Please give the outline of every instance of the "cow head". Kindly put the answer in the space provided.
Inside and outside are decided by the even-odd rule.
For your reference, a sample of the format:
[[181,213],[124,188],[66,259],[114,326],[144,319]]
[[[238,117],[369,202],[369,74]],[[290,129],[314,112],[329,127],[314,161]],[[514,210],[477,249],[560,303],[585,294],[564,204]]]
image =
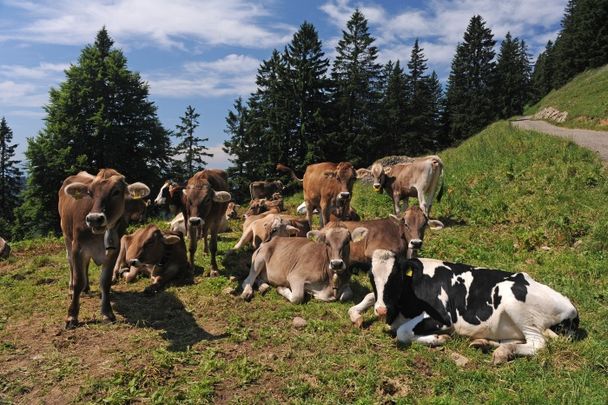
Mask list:
[[326,178],[334,179],[339,185],[339,192],[337,196],[338,201],[349,201],[352,194],[352,189],[357,176],[357,175],[351,163],[347,162],[340,162],[334,170],[327,170],[323,173]]
[[158,206],[164,206],[168,203],[169,195],[169,187],[174,183],[170,180],[167,180],[161,187],[157,196],[154,200],[154,204]]
[[240,209],[240,205],[237,204],[231,201],[228,205],[225,215],[226,219],[237,219],[238,217],[238,209]]
[[273,210],[278,213],[284,211],[283,200],[282,196],[278,193],[274,193],[271,200],[263,198],[264,199],[256,199],[252,200],[248,209],[243,216],[246,218],[252,215],[257,215],[269,211]]
[[145,197],[150,193],[150,189],[143,183],[134,183],[130,185],[126,183],[124,177],[112,169],[102,169],[91,183],[74,182],[65,187],[64,192],[69,196],[75,199],[88,198],[92,199],[92,206],[84,221],[94,234],[102,234],[109,229],[113,229],[124,213],[125,209],[125,199],[129,197],[133,199],[140,199]]
[[139,267],[146,265],[163,266],[163,261],[166,257],[166,247],[178,243],[183,242],[183,239],[177,235],[171,234],[164,234],[155,224],[151,224],[136,232],[127,250],[125,259],[130,266]]
[[410,206],[404,213],[401,218],[394,215],[390,215],[391,219],[398,224],[401,236],[407,247],[407,258],[416,257],[418,252],[422,247],[424,236],[424,234],[429,222],[428,218],[418,206]]
[[271,221],[264,224],[265,232],[265,240],[262,242],[267,242],[276,237],[287,237],[296,236],[299,231],[296,227],[292,226],[289,221],[282,218],[278,215],[275,215]]
[[351,234],[345,226],[338,222],[331,222],[321,230],[314,230],[307,233],[307,239],[320,243],[324,243],[327,249],[329,260],[329,269],[335,273],[344,271],[348,265],[350,253],[350,241],[357,242],[362,240],[367,236],[368,230],[362,227],[355,228]]
[[229,192],[223,191],[215,191],[211,186],[208,179],[199,179],[195,182],[190,182],[183,190],[184,200],[188,218],[188,226],[197,227],[202,226],[204,217],[209,213],[214,203],[228,203],[232,198]]

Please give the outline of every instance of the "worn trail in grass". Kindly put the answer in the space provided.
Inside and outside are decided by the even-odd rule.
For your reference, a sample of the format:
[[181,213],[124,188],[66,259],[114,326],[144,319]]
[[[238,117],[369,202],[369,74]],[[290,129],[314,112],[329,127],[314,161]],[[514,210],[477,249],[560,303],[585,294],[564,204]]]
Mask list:
[[[223,234],[219,245],[222,277],[197,279],[194,285],[173,286],[151,298],[140,293],[150,280],[113,286],[112,300],[119,322],[110,325],[100,324],[98,289],[94,287],[95,296],[82,299],[81,327],[68,332],[62,329],[68,302],[68,269],[61,240],[48,239],[15,243],[14,256],[0,266],[0,402],[31,403],[203,403],[208,402],[259,403],[380,403],[388,401],[434,403],[549,403],[563,402],[606,403],[608,399],[608,278],[606,271],[608,240],[608,175],[594,154],[566,141],[510,128],[506,122],[493,125],[463,145],[440,154],[446,165],[447,194],[432,213],[449,226],[442,231],[428,232],[422,255],[525,272],[570,297],[580,311],[585,338],[572,342],[562,339],[552,342],[537,357],[518,359],[500,367],[491,366],[491,356],[469,348],[466,339],[454,338],[441,351],[420,346],[400,347],[369,312],[366,316],[367,327],[361,330],[352,328],[345,312],[352,303],[323,303],[314,301],[298,306],[288,303],[273,290],[264,296],[256,294],[250,303],[242,302],[224,290],[238,286],[228,276],[245,277],[249,252],[225,253],[238,239],[239,232]],[[367,185],[356,184],[353,205],[368,219],[389,214],[391,206],[387,196],[374,194]],[[357,274],[353,282],[358,299],[370,290],[365,274]],[[309,324],[301,330],[290,326],[294,316],[303,316]],[[462,368],[451,359],[454,352],[467,357],[470,361]],[[199,250],[197,263],[207,267],[210,259]],[[301,194],[288,198],[291,208],[300,202]],[[98,279],[98,270],[92,266],[91,280]]]

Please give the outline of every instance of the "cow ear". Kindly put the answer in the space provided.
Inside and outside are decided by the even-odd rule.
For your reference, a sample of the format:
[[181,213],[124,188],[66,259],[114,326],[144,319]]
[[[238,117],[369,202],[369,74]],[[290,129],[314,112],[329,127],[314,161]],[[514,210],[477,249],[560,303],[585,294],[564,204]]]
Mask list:
[[326,170],[328,171],[324,171],[323,174],[326,177],[330,177],[328,178],[335,177],[336,177],[336,171]]
[[368,233],[368,229],[367,229],[363,227],[356,227],[351,234],[351,238],[353,242],[358,242],[362,241],[366,237]]
[[216,191],[213,196],[213,200],[214,202],[225,203],[230,201],[232,197],[230,193],[225,191]]
[[297,236],[299,229],[293,226],[289,225],[288,224],[286,228],[289,235],[290,236]]
[[358,179],[371,175],[371,173],[368,169],[364,168],[361,168],[356,170],[356,176]]
[[312,241],[321,243],[325,242],[325,235],[321,232],[317,230],[312,230],[308,232],[307,231],[306,238]]
[[388,166],[390,167],[384,167],[383,171],[384,171],[385,174],[390,174],[391,170],[392,172],[392,167]]
[[139,182],[137,182],[132,184],[128,185],[128,192],[132,199],[140,199],[146,197],[150,194],[150,190],[148,186],[143,183]]
[[181,241],[181,239],[179,236],[175,235],[164,235],[163,238],[163,243],[167,244],[168,245],[172,245],[177,243]]
[[412,289],[415,296],[425,304],[425,310],[432,318],[448,327],[452,325],[451,318],[444,304],[440,299],[436,289],[437,289],[436,281],[431,280],[431,278],[423,274],[423,265],[417,258],[403,262],[401,270],[405,272],[405,277],[411,277],[412,281]]
[[88,186],[83,183],[78,182],[74,182],[76,183],[69,184],[64,190],[65,193],[73,198],[77,200],[81,199],[83,197],[88,197],[89,195]]

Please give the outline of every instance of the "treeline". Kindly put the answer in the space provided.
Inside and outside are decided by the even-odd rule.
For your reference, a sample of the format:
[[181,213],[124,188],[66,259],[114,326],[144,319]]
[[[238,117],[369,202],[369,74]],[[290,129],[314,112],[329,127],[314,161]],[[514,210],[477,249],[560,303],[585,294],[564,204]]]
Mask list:
[[548,41],[545,49],[537,58],[532,78],[532,102],[537,102],[552,90],[560,88],[576,75],[587,69],[600,67],[608,63],[608,0],[570,0],[567,4],[562,22],[562,28],[555,41]]
[[496,59],[493,35],[480,16],[473,16],[456,51],[445,93],[435,72],[429,72],[424,51],[416,39],[406,64],[399,60],[390,61],[383,66],[377,62],[379,52],[369,31],[367,21],[361,11],[356,10],[348,22],[336,49],[336,56],[331,67],[322,50],[322,45],[313,24],[303,23],[283,51],[274,50],[270,58],[259,66],[256,80],[257,90],[247,100],[237,99],[227,118],[227,132],[230,137],[223,149],[233,157],[229,177],[238,196],[245,196],[249,181],[276,176],[276,162],[285,163],[301,173],[309,163],[323,161],[350,161],[356,166],[366,166],[379,157],[391,154],[419,155],[437,151],[467,138],[498,118],[521,114],[530,97],[529,90],[531,67],[525,42],[508,34],[502,44]]

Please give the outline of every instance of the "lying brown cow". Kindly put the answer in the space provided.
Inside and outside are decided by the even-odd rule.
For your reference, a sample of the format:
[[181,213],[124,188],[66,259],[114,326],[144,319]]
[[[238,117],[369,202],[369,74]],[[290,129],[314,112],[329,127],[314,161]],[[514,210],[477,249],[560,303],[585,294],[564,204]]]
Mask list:
[[141,183],[127,184],[123,175],[112,169],[101,169],[96,177],[84,171],[67,178],[60,189],[58,209],[71,272],[70,289],[72,296],[65,328],[73,328],[78,325],[79,297],[86,284],[88,268],[91,257],[101,268],[100,282],[101,298],[101,313],[105,321],[115,321],[115,316],[110,305],[109,295],[113,269],[118,253],[118,248],[125,206],[125,198],[129,195],[133,198],[142,198],[148,195],[150,191],[148,187]]
[[312,229],[312,217],[314,209],[319,209],[321,228],[330,221],[330,214],[335,208],[340,215],[347,215],[350,211],[350,200],[352,196],[352,190],[356,177],[356,173],[351,163],[347,162],[335,163],[325,162],[307,166],[303,179],[299,179],[291,169],[281,164],[277,164],[277,170],[290,173],[294,179],[303,182],[304,199],[306,207],[309,224]]
[[284,187],[283,183],[279,180],[275,181],[255,181],[250,183],[249,187],[251,198],[251,200],[266,198],[270,198],[276,193],[280,193],[283,191]]
[[306,291],[316,298],[325,301],[339,300],[343,301],[352,298],[352,291],[348,283],[351,273],[347,270],[349,258],[349,244],[351,240],[357,241],[364,238],[368,231],[364,228],[357,228],[351,232],[339,222],[333,222],[320,231],[309,231],[306,238],[293,238],[277,237],[262,245],[253,255],[252,262],[249,275],[242,284],[243,291],[240,297],[248,301],[253,295],[253,284],[259,276],[263,281],[277,287],[277,292],[293,303],[303,303]]
[[211,255],[211,275],[216,275],[218,269],[216,260],[217,244],[217,236],[220,224],[225,214],[231,196],[228,191],[227,176],[223,170],[206,169],[195,174],[188,182],[183,191],[183,213],[185,220],[186,229],[189,239],[190,266],[194,270],[194,258],[197,247],[197,242],[202,231],[202,236],[205,241],[209,231],[210,239],[209,248]]
[[268,215],[265,215],[247,224],[240,239],[234,247],[234,249],[238,249],[251,242],[255,249],[264,241],[270,240],[269,239],[272,234],[273,223],[276,223],[277,219],[285,222],[288,226],[289,236],[297,236],[304,237],[310,229],[307,221],[294,216],[275,214]]
[[127,282],[133,282],[139,273],[146,273],[152,278],[152,285],[145,288],[144,293],[151,293],[160,291],[167,283],[181,275],[187,275],[189,271],[189,264],[187,258],[185,244],[182,233],[163,232],[155,224],[150,224],[130,235],[124,235],[121,239],[120,252],[114,268],[113,282],[117,281],[122,275]]
[[[379,163],[375,163],[370,170],[364,169],[358,169],[358,177],[362,177],[367,174],[371,174],[374,177],[373,188],[376,192],[382,193],[383,189],[393,199],[395,215],[400,212],[400,201],[404,200],[405,208],[407,208],[409,197],[418,197],[419,205],[428,217],[432,206],[433,200],[439,181],[443,174],[443,163],[439,157],[434,155],[416,159],[412,162],[408,163],[397,164],[391,167],[385,167]],[[443,191],[443,183],[437,196],[437,201],[440,202]]]

